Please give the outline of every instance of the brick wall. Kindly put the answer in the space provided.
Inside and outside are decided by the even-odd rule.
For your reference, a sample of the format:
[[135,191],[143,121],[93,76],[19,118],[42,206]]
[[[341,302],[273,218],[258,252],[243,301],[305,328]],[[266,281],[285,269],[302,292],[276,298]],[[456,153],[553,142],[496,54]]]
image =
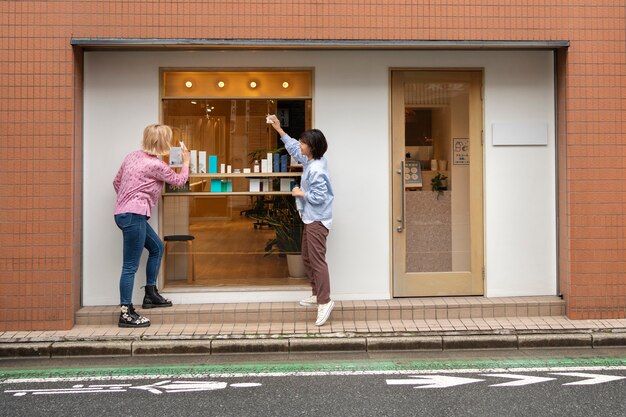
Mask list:
[[448,0],[407,2],[395,0],[342,1],[316,0],[237,1],[175,1],[32,1],[0,1],[0,330],[71,329],[80,298],[81,116],[81,51],[70,46],[70,38],[199,38],[271,40],[289,39],[298,40],[570,40],[571,48],[559,55],[559,187],[560,285],[566,299],[570,318],[626,317],[625,219],[626,67],[626,4],[618,0],[577,1],[555,0]]

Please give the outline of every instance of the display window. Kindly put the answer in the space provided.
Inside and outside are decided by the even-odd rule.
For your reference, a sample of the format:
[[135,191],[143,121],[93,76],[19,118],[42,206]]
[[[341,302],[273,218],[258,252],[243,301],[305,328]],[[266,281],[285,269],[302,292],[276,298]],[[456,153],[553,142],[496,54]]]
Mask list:
[[[196,71],[162,70],[161,107],[162,121],[173,128],[175,145],[182,143],[191,151],[190,178],[188,184],[178,189],[166,187],[163,192],[160,229],[166,245],[161,278],[166,287],[252,287],[302,285],[305,277],[300,256],[302,226],[290,190],[298,183],[302,168],[287,154],[279,137],[266,120],[267,114],[277,114],[286,133],[297,139],[303,131],[312,128],[312,72],[308,70],[286,71]],[[168,162],[176,169],[175,147]]]

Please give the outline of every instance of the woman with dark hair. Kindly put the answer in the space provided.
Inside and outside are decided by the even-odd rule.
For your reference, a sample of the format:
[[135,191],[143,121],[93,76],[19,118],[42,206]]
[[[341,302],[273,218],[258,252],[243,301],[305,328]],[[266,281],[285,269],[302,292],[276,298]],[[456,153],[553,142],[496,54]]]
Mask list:
[[316,325],[321,326],[327,321],[334,306],[334,302],[330,298],[330,284],[328,267],[325,259],[327,237],[332,224],[332,205],[334,197],[327,165],[327,161],[324,155],[327,150],[327,142],[323,133],[317,129],[308,130],[302,133],[299,141],[292,138],[284,132],[280,125],[280,120],[274,115],[270,115],[267,120],[279,134],[289,154],[304,166],[300,187],[294,187],[292,193],[304,224],[304,229],[302,245],[302,256],[307,274],[311,281],[312,289],[312,295],[299,303],[304,306],[317,306],[318,310]]

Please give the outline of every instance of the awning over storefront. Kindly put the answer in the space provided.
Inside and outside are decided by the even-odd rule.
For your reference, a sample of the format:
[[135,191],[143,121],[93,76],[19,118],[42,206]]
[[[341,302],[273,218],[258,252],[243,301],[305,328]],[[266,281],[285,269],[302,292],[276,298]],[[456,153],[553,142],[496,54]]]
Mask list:
[[279,39],[275,40],[241,39],[205,39],[185,38],[171,39],[115,38],[71,38],[71,45],[87,50],[126,49],[132,50],[137,49],[143,50],[150,49],[218,49],[222,48],[235,49],[363,49],[400,50],[470,50],[475,49],[486,50],[538,50],[553,50],[569,47],[570,42],[566,40],[536,41],[477,41],[473,40],[441,41],[401,40],[291,40]]

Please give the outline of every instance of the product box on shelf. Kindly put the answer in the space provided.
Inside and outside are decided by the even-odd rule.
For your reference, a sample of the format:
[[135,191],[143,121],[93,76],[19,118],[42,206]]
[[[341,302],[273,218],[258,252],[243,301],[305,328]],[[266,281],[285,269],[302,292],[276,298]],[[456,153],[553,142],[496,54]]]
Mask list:
[[281,172],[280,161],[280,156],[278,153],[274,153],[276,154],[273,154],[273,172]]
[[207,156],[206,151],[199,151],[198,156],[198,172],[202,174],[206,174],[207,172]]
[[283,192],[290,192],[294,186],[295,182],[293,178],[281,178],[280,181],[280,191]]
[[267,153],[267,163],[266,161],[267,167],[267,171],[265,171],[269,173],[273,172],[272,170],[273,158],[272,153]]
[[183,165],[182,152],[182,148],[180,147],[171,147],[170,149],[169,160],[169,166],[173,168],[180,167],[184,166]]
[[209,173],[217,173],[218,171],[218,157],[215,155],[211,155],[207,158],[209,158]]
[[198,172],[198,167],[197,162],[198,164],[198,159],[197,150],[190,150],[190,160],[189,171],[194,174]]
[[259,179],[251,178],[249,181],[249,191],[252,192],[260,192],[260,190],[261,180]]
[[211,179],[210,187],[210,191],[213,192],[221,192],[222,190],[222,181],[219,179]]

